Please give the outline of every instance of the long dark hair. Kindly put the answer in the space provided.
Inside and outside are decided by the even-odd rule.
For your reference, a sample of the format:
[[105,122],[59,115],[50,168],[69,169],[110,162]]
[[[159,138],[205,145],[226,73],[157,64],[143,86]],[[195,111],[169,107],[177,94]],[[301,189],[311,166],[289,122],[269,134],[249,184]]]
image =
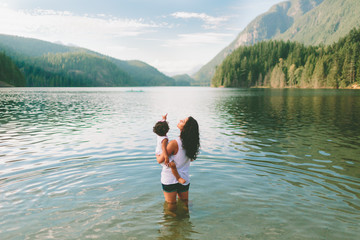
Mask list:
[[183,147],[186,151],[186,156],[193,160],[195,160],[196,159],[199,152],[200,144],[199,130],[199,126],[197,122],[194,118],[190,116],[186,122],[180,134],[180,137],[182,141],[182,145]]

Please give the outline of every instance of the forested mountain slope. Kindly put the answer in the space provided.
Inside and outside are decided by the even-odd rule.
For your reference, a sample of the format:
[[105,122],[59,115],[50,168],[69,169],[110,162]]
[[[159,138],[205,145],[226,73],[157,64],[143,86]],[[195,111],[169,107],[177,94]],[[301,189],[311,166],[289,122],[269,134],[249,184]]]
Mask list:
[[220,86],[229,87],[268,87],[279,88],[290,87],[313,88],[338,88],[355,87],[360,85],[360,28],[351,30],[350,33],[336,43],[326,46],[307,46],[302,43],[278,40],[263,41],[252,46],[244,46],[240,47],[227,57],[217,69],[212,81],[212,85],[216,87]]
[[327,45],[335,42],[349,33],[352,28],[360,26],[360,0],[325,0],[317,7],[308,13],[300,17],[286,32],[277,35],[274,39],[297,41],[301,42],[307,45],[314,45],[323,44]]
[[207,64],[202,67],[193,77],[195,80],[204,85],[209,84],[211,79],[215,72],[215,68],[232,52],[240,46],[251,45],[264,40],[276,39],[281,40],[291,40],[298,41],[306,45],[319,44],[330,44],[345,36],[352,28],[360,26],[360,0],[290,0],[274,5],[270,10],[254,19],[238,36],[233,42],[218,54]]

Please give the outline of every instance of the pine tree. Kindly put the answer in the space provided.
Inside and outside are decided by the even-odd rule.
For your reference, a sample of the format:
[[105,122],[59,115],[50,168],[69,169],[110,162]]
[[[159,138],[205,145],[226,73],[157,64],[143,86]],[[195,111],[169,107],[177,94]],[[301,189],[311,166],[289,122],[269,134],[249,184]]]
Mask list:
[[295,74],[296,68],[295,64],[292,64],[289,69],[288,74],[288,83],[289,87],[291,87],[295,86],[296,82],[295,78]]
[[317,62],[315,66],[314,72],[312,76],[312,84],[314,88],[318,88],[324,85],[325,73],[324,61],[323,58],[320,58]]
[[339,80],[338,82],[339,74],[339,63],[337,59],[335,58],[332,64],[328,75],[326,80],[327,86],[328,87],[338,88],[339,86]]

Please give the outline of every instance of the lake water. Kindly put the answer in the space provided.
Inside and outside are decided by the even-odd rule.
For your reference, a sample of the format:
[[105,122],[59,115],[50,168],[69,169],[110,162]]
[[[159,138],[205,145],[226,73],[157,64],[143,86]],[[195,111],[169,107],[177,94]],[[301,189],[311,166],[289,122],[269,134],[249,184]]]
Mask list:
[[[252,239],[358,239],[360,235],[360,91],[352,90],[246,89],[178,88],[157,87],[153,88],[34,88],[0,89],[0,239],[3,239]],[[179,134],[176,125],[178,120],[190,115],[199,121],[201,136],[201,152],[197,160],[192,163],[189,213],[179,204],[176,215],[168,213],[160,184],[161,169],[154,157],[156,137],[151,129],[162,113],[167,113],[170,126],[169,136],[172,140]]]

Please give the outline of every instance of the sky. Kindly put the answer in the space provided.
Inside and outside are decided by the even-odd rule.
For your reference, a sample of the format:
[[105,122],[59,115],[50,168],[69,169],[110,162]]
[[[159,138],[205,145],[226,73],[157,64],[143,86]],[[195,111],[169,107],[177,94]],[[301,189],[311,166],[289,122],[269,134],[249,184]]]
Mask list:
[[193,74],[236,38],[239,33],[257,16],[269,10],[271,6],[284,0],[132,0],[0,0],[0,34],[6,34],[34,38],[66,45],[83,47],[122,60],[141,60],[155,67],[160,71],[170,76],[178,74]]

